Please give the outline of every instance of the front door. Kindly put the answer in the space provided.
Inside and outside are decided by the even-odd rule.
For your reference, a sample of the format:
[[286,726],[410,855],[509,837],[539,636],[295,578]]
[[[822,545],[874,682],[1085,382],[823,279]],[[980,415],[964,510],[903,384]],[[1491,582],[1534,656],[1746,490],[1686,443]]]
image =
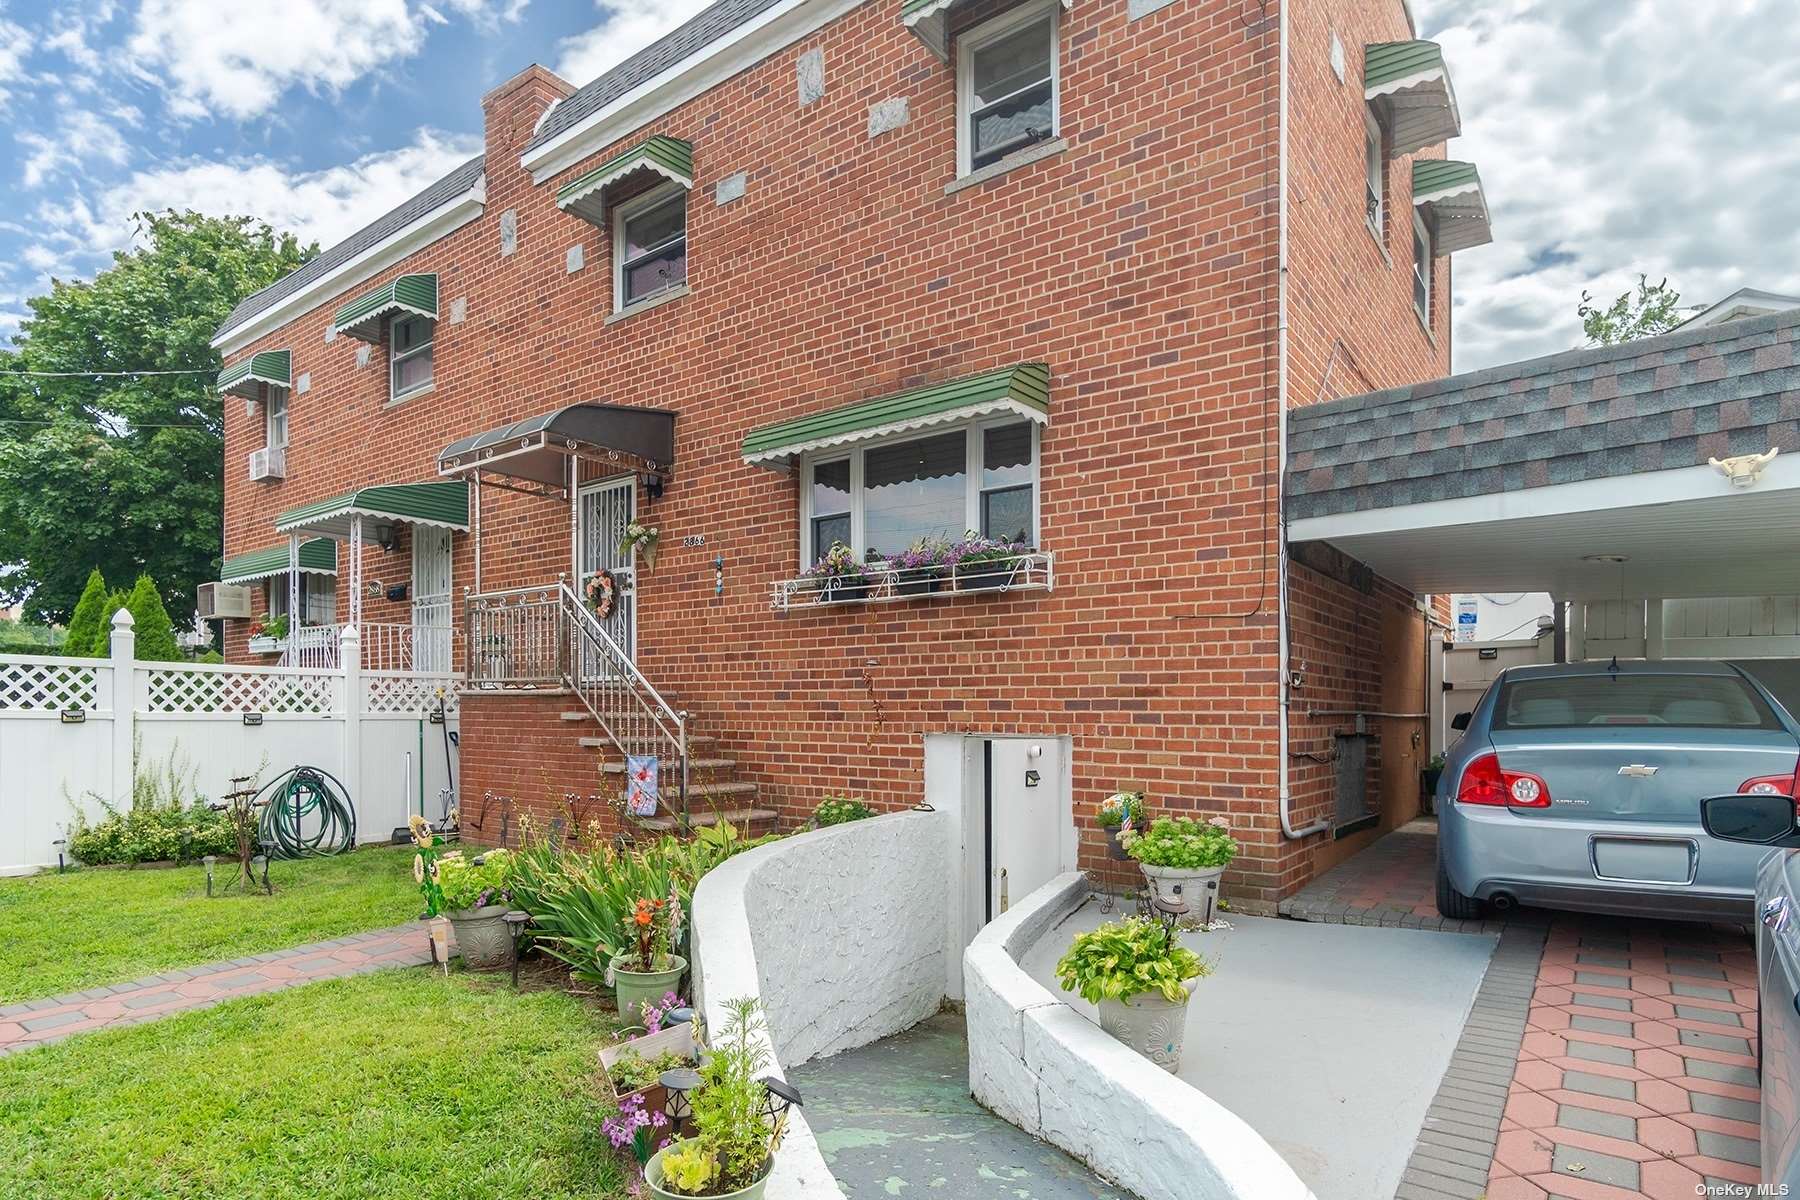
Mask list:
[[996,918],[1063,871],[1072,868],[1072,822],[1064,792],[1063,744],[1057,739],[995,738],[987,741],[985,764],[988,845],[986,919]]
[[413,640],[412,669],[419,672],[448,673],[452,670],[451,653],[451,531],[414,525],[412,543],[412,636]]
[[603,569],[612,572],[617,585],[617,598],[611,615],[602,621],[603,627],[624,654],[635,659],[635,559],[628,553],[621,553],[620,545],[635,514],[635,477],[625,476],[585,488],[580,496],[579,561],[575,564],[578,590],[583,590],[590,576]]

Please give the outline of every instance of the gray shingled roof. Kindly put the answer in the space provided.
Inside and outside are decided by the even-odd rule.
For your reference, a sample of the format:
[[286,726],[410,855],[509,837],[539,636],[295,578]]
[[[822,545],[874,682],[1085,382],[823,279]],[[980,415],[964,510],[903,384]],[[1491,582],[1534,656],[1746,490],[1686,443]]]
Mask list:
[[1582,349],[1425,383],[1294,409],[1289,424],[1288,517],[1302,519],[1706,464],[1706,460],[1768,450],[1800,451],[1800,310],[1647,338],[1620,346]]
[[637,86],[780,2],[780,0],[719,0],[676,29],[581,88],[553,108],[527,149],[527,153],[546,143]]
[[478,155],[381,217],[301,266],[291,273],[240,301],[219,329],[221,334],[247,321],[404,228],[411,223],[471,188],[483,173],[484,157]]

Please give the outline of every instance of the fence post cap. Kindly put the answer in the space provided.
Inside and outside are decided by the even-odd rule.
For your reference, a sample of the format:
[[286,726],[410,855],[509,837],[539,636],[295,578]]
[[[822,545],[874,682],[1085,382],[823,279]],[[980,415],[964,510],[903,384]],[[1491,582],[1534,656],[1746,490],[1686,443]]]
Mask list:
[[111,625],[115,630],[129,630],[135,627],[135,620],[127,608],[122,607],[112,616]]
[[360,634],[357,625],[353,623],[347,623],[341,628],[339,636],[342,644],[354,643],[360,641]]

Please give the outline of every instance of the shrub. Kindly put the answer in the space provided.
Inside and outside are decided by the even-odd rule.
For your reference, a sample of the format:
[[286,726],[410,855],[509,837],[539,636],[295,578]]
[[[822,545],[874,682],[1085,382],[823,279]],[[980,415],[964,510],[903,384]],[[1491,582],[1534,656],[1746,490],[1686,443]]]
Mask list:
[[1215,817],[1205,822],[1185,817],[1156,819],[1144,835],[1131,839],[1127,844],[1127,852],[1140,862],[1152,866],[1186,869],[1208,869],[1228,865],[1237,854],[1238,844],[1230,835],[1225,817]]
[[140,573],[124,604],[134,619],[135,655],[139,661],[178,661],[182,658],[176,640],[173,625],[154,582],[149,575]]
[[1172,933],[1157,921],[1132,916],[1078,935],[1065,955],[1056,964],[1056,974],[1064,991],[1077,991],[1086,1001],[1123,1000],[1154,992],[1175,1004],[1188,998],[1185,981],[1211,974],[1211,963],[1175,941]]
[[81,594],[71,614],[64,641],[64,654],[80,657],[95,657],[107,655],[105,631],[109,628],[111,612],[104,610],[109,591],[99,568],[95,567],[91,571]]
[[859,798],[837,797],[828,797],[818,805],[813,814],[813,822],[820,828],[868,818],[876,815],[875,811]]
[[104,800],[99,801],[106,814],[100,822],[91,823],[80,808],[69,836],[69,851],[74,858],[91,866],[166,861],[191,861],[206,855],[236,856],[236,838],[224,814],[209,810],[174,752],[164,765],[150,764],[135,775],[131,805],[123,812]]

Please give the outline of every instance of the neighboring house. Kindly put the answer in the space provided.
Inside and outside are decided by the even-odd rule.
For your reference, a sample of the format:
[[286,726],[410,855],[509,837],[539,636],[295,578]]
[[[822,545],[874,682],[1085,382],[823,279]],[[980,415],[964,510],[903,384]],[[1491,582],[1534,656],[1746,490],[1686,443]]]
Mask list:
[[1684,320],[1676,328],[1705,327],[1800,308],[1800,298],[1751,288],[1742,288]]
[[[471,837],[498,839],[514,807],[614,828],[623,749],[659,755],[664,802],[677,801],[675,711],[690,715],[690,811],[803,816],[825,795],[861,795],[881,807],[962,803],[972,846],[989,799],[992,837],[1049,844],[1049,858],[997,844],[988,897],[1006,900],[1075,853],[1071,819],[1120,786],[1143,786],[1157,810],[1230,813],[1244,842],[1233,900],[1265,910],[1350,842],[1329,838],[1411,812],[1420,757],[1411,730],[1348,719],[1421,682],[1425,605],[1325,551],[1285,570],[1279,534],[1284,407],[1444,375],[1450,359],[1450,252],[1489,240],[1477,172],[1442,155],[1460,122],[1444,61],[1398,0],[1303,0],[1274,12],[1216,0],[725,0],[581,89],[533,66],[485,96],[486,152],[237,308],[219,333],[227,408],[226,579],[251,589],[246,612],[297,613],[324,632],[289,635],[289,662],[332,644],[336,622],[357,621],[371,665],[464,668],[461,797]],[[948,587],[918,595],[880,580],[855,603],[827,604],[795,581],[836,541],[883,562],[922,536],[1019,538],[1036,549],[1007,590]],[[559,595],[605,568],[619,595],[600,639]],[[630,519],[661,531],[655,565],[619,552]],[[255,661],[248,618],[228,618],[224,638],[232,661]],[[1088,863],[1103,849],[1085,815],[1077,823]]]

